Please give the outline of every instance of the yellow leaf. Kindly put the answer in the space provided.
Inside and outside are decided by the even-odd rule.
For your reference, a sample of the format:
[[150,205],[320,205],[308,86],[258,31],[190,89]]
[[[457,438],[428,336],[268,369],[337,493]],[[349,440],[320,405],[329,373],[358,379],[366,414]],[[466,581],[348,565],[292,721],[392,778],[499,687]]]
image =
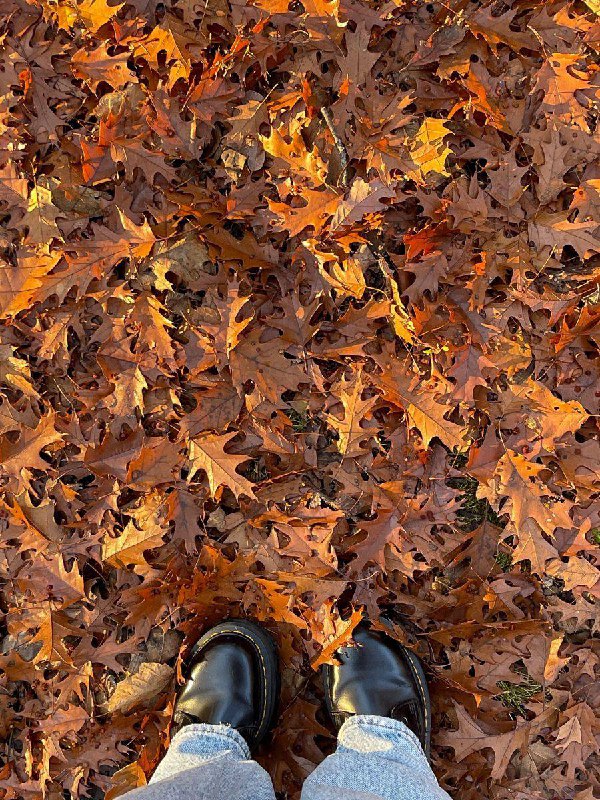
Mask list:
[[116,798],[136,788],[147,784],[145,774],[137,761],[127,765],[113,774],[111,781],[111,785],[105,794],[105,800],[116,800]]
[[357,299],[361,299],[366,288],[366,284],[360,261],[356,258],[350,257],[344,260],[332,261],[329,267],[329,271],[326,271],[322,262],[318,262],[319,272],[325,280],[339,292],[346,296],[350,296]]
[[560,658],[558,654],[564,639],[564,633],[553,636],[548,649],[548,653],[544,670],[544,679],[547,684],[552,684],[557,677],[560,670],[569,660],[569,658]]
[[278,216],[280,220],[276,230],[287,231],[291,237],[303,232],[308,226],[314,228],[316,235],[321,231],[326,222],[336,211],[341,201],[341,197],[328,188],[323,190],[306,190],[302,196],[307,202],[303,207],[292,207],[286,204],[271,200],[267,198],[270,210]]
[[[269,136],[259,136],[264,149],[268,154],[285,162],[292,168],[293,172],[304,171],[312,178],[317,186],[325,180],[327,173],[327,167],[315,148],[309,152],[300,132],[296,131],[289,134],[283,129],[272,128]],[[290,141],[285,138],[281,131],[286,134]]]
[[63,238],[55,222],[57,215],[61,212],[52,204],[52,194],[50,190],[38,184],[33,189],[28,200],[27,212],[23,222],[29,229],[27,239],[28,243],[47,245],[52,238]]
[[412,160],[418,165],[420,174],[408,176],[418,179],[431,172],[437,173],[441,175],[449,175],[445,167],[446,157],[451,154],[451,150],[444,144],[444,137],[452,132],[445,124],[443,120],[435,118],[426,118],[422,123],[410,148]]
[[166,529],[163,523],[163,510],[160,494],[146,494],[143,503],[137,509],[130,509],[129,513],[134,519],[137,525],[133,521],[129,521],[121,535],[117,537],[106,536],[102,544],[101,560],[115,567],[124,569],[131,565],[147,567],[144,551],[158,547],[162,544],[163,539]]
[[111,7],[106,0],[85,0],[77,6],[77,10],[80,18],[88,30],[95,33],[117,13],[125,3],[120,3]]
[[156,240],[147,221],[145,221],[138,227],[133,221],[127,217],[121,209],[117,208],[118,215],[133,256],[142,258],[149,255]]

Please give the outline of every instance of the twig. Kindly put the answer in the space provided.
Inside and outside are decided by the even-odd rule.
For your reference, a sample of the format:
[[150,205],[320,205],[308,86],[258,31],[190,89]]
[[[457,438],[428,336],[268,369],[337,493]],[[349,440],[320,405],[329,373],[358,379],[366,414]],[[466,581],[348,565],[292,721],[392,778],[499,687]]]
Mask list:
[[[339,183],[344,189],[348,188],[348,169],[350,161],[347,149],[337,132],[330,110],[326,107],[321,107],[320,113],[328,128],[333,140],[335,147],[340,159],[341,171],[339,178]],[[395,275],[395,266],[383,243],[383,237],[381,231],[376,231],[371,235],[366,237],[368,238],[380,269],[387,281],[396,283],[398,293],[400,289]]]
[[348,188],[348,168],[350,159],[348,153],[344,144],[336,131],[330,111],[325,107],[321,107],[321,114],[331,134],[332,138],[340,159],[340,165],[341,169],[339,177],[339,182],[344,188]]

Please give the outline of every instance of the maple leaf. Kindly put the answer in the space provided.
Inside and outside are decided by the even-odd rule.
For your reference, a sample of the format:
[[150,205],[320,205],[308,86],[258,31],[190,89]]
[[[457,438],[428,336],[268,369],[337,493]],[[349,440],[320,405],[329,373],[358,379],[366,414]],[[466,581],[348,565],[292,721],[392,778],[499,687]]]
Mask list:
[[208,481],[211,496],[217,498],[221,496],[223,486],[227,487],[238,497],[242,494],[251,498],[255,497],[252,483],[237,472],[237,467],[248,460],[248,456],[240,456],[226,453],[224,449],[228,442],[237,436],[236,432],[220,435],[205,433],[190,439],[188,448],[190,465],[190,471],[188,477],[188,482],[192,480],[199,470],[204,471]]

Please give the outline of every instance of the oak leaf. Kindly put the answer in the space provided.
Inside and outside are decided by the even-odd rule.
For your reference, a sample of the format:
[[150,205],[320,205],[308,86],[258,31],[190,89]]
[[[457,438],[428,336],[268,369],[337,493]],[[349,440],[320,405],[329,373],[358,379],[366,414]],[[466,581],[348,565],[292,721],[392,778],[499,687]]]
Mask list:
[[499,493],[510,497],[510,516],[519,535],[524,532],[534,537],[536,530],[552,536],[557,527],[571,528],[572,523],[569,513],[569,504],[552,498],[544,493],[536,479],[545,468],[541,465],[529,461],[523,456],[511,450],[507,450],[498,463],[496,474]]
[[331,216],[335,214],[342,201],[340,196],[328,188],[321,189],[310,189],[303,193],[302,199],[306,201],[302,206],[294,206],[268,199],[269,208],[277,219],[276,230],[288,232],[290,236],[295,236],[312,227],[314,235],[319,234]]
[[111,5],[105,0],[83,0],[77,6],[77,14],[89,31],[95,33],[105,24],[110,21],[124,4]]
[[405,411],[410,425],[415,427],[420,433],[425,447],[429,447],[431,441],[435,436],[451,448],[465,449],[462,427],[445,419],[445,415],[451,411],[452,407],[436,400],[435,390],[415,377],[411,380],[407,375],[397,371],[394,375],[392,364],[381,363],[383,371],[380,375],[370,376],[371,383],[380,389],[384,398]]
[[349,618],[342,619],[333,614],[333,603],[329,602],[321,609],[322,625],[322,632],[323,642],[321,652],[311,663],[312,668],[316,670],[326,663],[336,663],[334,656],[340,648],[347,645],[350,641],[354,630],[364,619],[364,613],[362,609],[353,609]]
[[161,546],[166,531],[157,524],[152,524],[142,529],[138,529],[133,522],[129,522],[121,535],[114,537],[106,537],[102,547],[101,559],[112,566],[124,569],[131,565],[147,565],[144,556],[145,551]]
[[56,419],[54,414],[49,414],[40,419],[35,428],[21,427],[18,441],[12,442],[4,436],[0,441],[0,473],[12,479],[16,485],[26,486],[33,469],[45,470],[48,463],[41,458],[41,452],[47,448],[63,440],[63,434],[58,431],[55,426]]
[[449,174],[446,170],[446,160],[451,151],[444,142],[445,137],[452,132],[441,119],[426,117],[421,124],[410,147],[411,158],[418,167],[418,171],[414,177],[421,182],[431,171],[444,176]]
[[462,706],[455,703],[455,710],[459,726],[457,732],[443,733],[440,738],[440,744],[453,747],[456,760],[461,761],[472,753],[489,748],[494,751],[494,765],[491,772],[492,778],[499,779],[504,775],[512,756],[516,750],[523,750],[528,740],[529,734],[529,724],[520,720],[514,730],[502,734],[492,735],[485,733],[467,713]]
[[151,700],[157,698],[166,687],[173,677],[173,668],[166,664],[150,662],[144,662],[137,673],[129,675],[119,682],[115,690],[107,702],[107,711],[113,712],[127,713],[140,704],[146,704]]
[[228,434],[220,435],[205,433],[190,439],[188,447],[190,466],[188,482],[192,481],[197,472],[201,470],[206,474],[211,496],[218,499],[221,495],[224,486],[232,490],[237,499],[241,494],[254,499],[253,484],[237,472],[237,467],[248,460],[248,456],[239,456],[225,452],[225,446],[238,434],[234,432]]
[[44,586],[48,597],[61,608],[67,607],[85,598],[84,583],[76,560],[68,570],[61,554],[57,554],[50,558],[40,555],[35,559],[33,563],[23,568],[19,573],[17,581],[24,591],[28,593],[35,590],[36,585]]
[[363,428],[361,423],[371,416],[373,408],[377,401],[377,397],[371,397],[365,400],[362,397],[365,387],[360,371],[354,380],[341,382],[336,388],[336,394],[344,408],[343,420],[334,414],[329,413],[326,417],[329,424],[338,433],[337,447],[342,457],[355,457],[363,455],[365,451],[363,445],[371,434],[367,429]]

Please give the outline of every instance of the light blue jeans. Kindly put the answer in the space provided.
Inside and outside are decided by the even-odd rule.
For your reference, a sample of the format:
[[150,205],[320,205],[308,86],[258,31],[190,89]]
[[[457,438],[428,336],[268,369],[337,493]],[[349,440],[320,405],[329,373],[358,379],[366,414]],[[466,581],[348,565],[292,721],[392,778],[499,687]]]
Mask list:
[[[416,737],[403,723],[384,717],[358,715],[349,719],[340,729],[336,752],[326,758],[305,781],[301,796],[302,800],[449,800],[449,795],[440,788]],[[224,725],[190,724],[177,733],[148,785],[134,790],[125,795],[130,800],[276,800],[269,774],[251,758],[247,744],[237,731]]]

